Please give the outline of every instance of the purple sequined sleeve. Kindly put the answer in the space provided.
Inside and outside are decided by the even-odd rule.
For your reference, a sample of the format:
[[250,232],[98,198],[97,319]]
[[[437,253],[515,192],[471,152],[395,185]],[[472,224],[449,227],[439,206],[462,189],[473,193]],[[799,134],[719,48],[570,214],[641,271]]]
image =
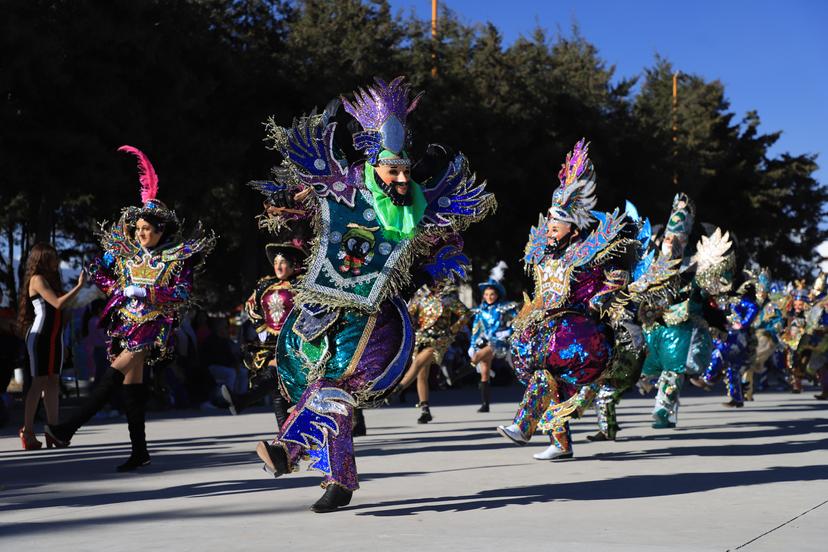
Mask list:
[[100,290],[108,296],[110,296],[119,288],[118,280],[113,274],[111,267],[114,260],[109,252],[103,256],[95,259],[88,268],[88,273],[93,284],[97,286]]
[[187,301],[190,297],[193,279],[193,271],[191,263],[188,261],[169,286],[153,286],[148,289],[151,304],[159,304],[181,302]]

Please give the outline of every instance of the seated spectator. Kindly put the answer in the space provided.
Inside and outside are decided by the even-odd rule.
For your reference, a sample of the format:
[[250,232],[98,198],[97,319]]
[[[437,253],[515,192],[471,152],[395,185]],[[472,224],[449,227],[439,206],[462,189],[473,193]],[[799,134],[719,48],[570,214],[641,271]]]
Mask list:
[[201,356],[203,364],[207,366],[208,370],[218,385],[226,385],[233,393],[242,393],[247,390],[248,380],[247,371],[241,364],[241,350],[238,344],[230,338],[229,323],[227,317],[212,318],[210,325],[212,331],[205,339]]

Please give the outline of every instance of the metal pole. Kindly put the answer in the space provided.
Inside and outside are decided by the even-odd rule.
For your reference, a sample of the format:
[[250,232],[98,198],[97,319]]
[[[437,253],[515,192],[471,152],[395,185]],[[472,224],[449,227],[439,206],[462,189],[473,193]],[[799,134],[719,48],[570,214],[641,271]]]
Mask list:
[[673,182],[674,186],[678,187],[677,160],[678,155],[677,134],[678,125],[677,120],[677,109],[678,105],[677,88],[677,80],[679,73],[677,70],[673,75],[672,82],[672,120],[673,170]]
[[431,27],[432,49],[432,68],[431,73],[432,77],[437,77],[437,57],[436,48],[437,36],[438,0],[432,0],[432,20]]

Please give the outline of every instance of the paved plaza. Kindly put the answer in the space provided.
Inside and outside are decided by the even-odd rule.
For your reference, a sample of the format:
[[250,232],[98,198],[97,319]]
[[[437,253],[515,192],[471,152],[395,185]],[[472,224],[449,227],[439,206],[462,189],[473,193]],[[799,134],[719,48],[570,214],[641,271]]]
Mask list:
[[113,468],[129,454],[125,422],[95,423],[81,430],[69,449],[22,452],[12,426],[4,428],[0,442],[0,545],[3,550],[210,551],[217,550],[517,550],[824,551],[828,545],[828,405],[805,394],[764,393],[742,410],[722,408],[722,396],[693,391],[684,399],[679,429],[654,431],[648,423],[651,400],[629,394],[618,411],[622,430],[616,443],[589,443],[585,436],[595,431],[593,413],[573,424],[576,459],[557,463],[536,461],[531,456],[546,444],[541,435],[523,449],[507,442],[493,430],[510,419],[521,389],[495,388],[492,413],[477,414],[472,391],[440,391],[433,396],[434,423],[418,426],[412,403],[366,412],[369,435],[355,441],[362,486],[347,509],[329,514],[314,514],[307,509],[321,494],[316,473],[304,471],[274,480],[262,471],[253,451],[256,441],[269,436],[274,417],[262,409],[236,418],[220,413],[151,413],[148,424],[153,465],[138,473],[116,474]]

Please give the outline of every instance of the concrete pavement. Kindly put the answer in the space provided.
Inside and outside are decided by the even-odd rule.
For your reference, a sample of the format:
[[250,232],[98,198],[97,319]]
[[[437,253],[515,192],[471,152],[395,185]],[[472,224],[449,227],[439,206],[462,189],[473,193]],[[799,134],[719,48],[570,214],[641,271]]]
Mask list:
[[12,428],[5,428],[0,439],[0,542],[3,550],[277,550],[286,544],[293,550],[496,550],[545,549],[549,550],[794,551],[825,550],[828,541],[828,406],[806,394],[765,393],[740,411],[721,408],[722,396],[687,390],[677,430],[652,430],[648,424],[652,400],[629,395],[618,410],[622,431],[617,442],[589,443],[584,437],[595,431],[593,413],[574,424],[576,459],[557,463],[535,461],[531,456],[547,443],[538,435],[527,448],[514,446],[495,433],[494,427],[511,419],[521,389],[494,389],[496,402],[490,414],[478,414],[471,391],[443,391],[433,395],[434,423],[416,425],[417,410],[407,405],[367,411],[369,436],[357,439],[357,459],[362,485],[348,509],[330,514],[312,514],[307,507],[321,495],[316,472],[302,472],[274,479],[263,473],[253,451],[256,442],[270,434],[274,417],[263,410],[233,418],[225,414],[151,414],[148,425],[153,465],[138,473],[116,474],[113,468],[129,454],[126,426],[122,421],[93,424],[81,430],[69,449],[22,452]]

